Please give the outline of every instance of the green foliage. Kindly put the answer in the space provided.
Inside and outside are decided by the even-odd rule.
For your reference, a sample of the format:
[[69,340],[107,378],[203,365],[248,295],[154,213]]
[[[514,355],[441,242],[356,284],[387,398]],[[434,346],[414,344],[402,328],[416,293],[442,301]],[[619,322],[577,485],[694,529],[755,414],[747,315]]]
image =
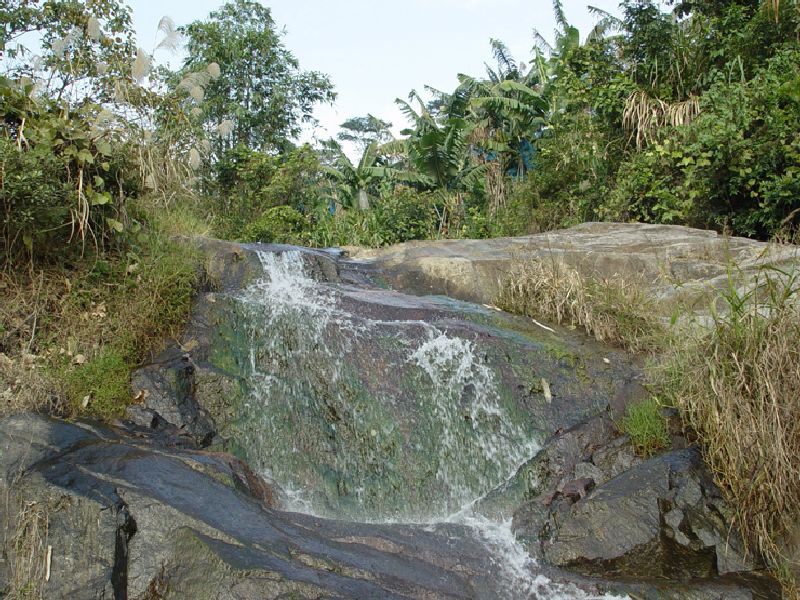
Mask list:
[[765,238],[777,232],[786,224],[787,217],[800,208],[800,107],[790,91],[800,78],[800,51],[792,49],[780,53],[768,61],[764,69],[749,81],[718,81],[702,98],[702,114],[690,124],[664,132],[662,141],[635,155],[620,168],[616,189],[606,207],[609,217],[717,228],[729,227],[733,233]]
[[437,216],[430,194],[416,192],[409,188],[401,186],[385,194],[369,211],[338,211],[333,215],[326,211],[315,219],[313,231],[309,234],[312,245],[323,247],[351,245],[378,247],[416,239],[429,239],[436,234]]
[[[320,102],[329,102],[336,98],[328,76],[315,72],[301,71],[297,60],[283,44],[270,10],[259,3],[249,0],[233,0],[210,14],[207,20],[194,22],[183,28],[188,53],[181,75],[183,79],[211,64],[218,65],[220,75],[208,83],[204,90],[202,121],[206,129],[213,129],[225,122],[230,122],[230,131],[215,143],[217,152],[243,145],[255,150],[272,151],[286,147],[288,140],[299,135],[301,123],[313,121],[313,107]],[[183,85],[193,85],[191,80]]]
[[87,243],[102,248],[115,241],[124,230],[125,215],[124,192],[134,185],[125,176],[131,165],[130,157],[115,153],[119,142],[103,129],[94,127],[93,123],[102,109],[97,105],[87,104],[67,115],[45,99],[35,101],[29,97],[30,90],[0,76],[0,113],[4,118],[0,126],[0,200],[4,246],[0,252],[6,262],[24,255],[30,258],[40,258],[56,249],[67,249],[70,241],[77,242],[72,246],[83,250]]
[[662,408],[657,398],[651,397],[639,403],[631,405],[627,408],[626,415],[617,423],[621,430],[630,437],[632,443],[637,453],[644,457],[648,457],[669,446],[670,440],[666,421],[661,412]]
[[268,209],[285,205],[290,206],[296,211],[312,211],[321,195],[319,187],[322,168],[315,152],[307,145],[280,155],[273,155],[252,150],[241,146],[225,153],[219,162],[215,165],[216,179],[213,184],[218,190],[212,200],[211,210],[216,220],[216,232],[223,237],[237,238],[243,235],[248,225],[259,219]]
[[308,234],[309,224],[307,219],[295,209],[289,206],[278,206],[266,210],[260,218],[246,227],[243,234],[242,239],[249,242],[276,243],[303,245],[308,243]]
[[[4,2],[0,8],[0,51],[14,61],[9,63],[9,71],[16,77],[22,76],[33,77],[39,68],[49,71],[43,86],[47,95],[58,100],[80,101],[88,95],[96,99],[108,100],[113,95],[116,81],[129,76],[131,64],[136,54],[130,7],[117,0],[95,0],[91,2],[76,0],[45,0],[41,2]],[[23,59],[30,58],[30,51],[13,42],[28,33],[40,33],[41,47],[39,66],[34,68],[31,62]]]

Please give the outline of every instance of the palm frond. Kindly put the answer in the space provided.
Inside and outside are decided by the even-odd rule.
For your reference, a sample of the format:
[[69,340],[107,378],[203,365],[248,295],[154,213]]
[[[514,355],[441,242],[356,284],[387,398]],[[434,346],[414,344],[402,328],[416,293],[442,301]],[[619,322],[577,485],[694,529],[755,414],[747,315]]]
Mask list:
[[493,55],[500,69],[499,74],[501,79],[505,78],[510,74],[519,72],[518,64],[511,54],[507,46],[500,39],[490,38],[490,43]]
[[536,53],[546,54],[549,55],[554,52],[554,48],[544,37],[537,29],[533,29],[532,33],[534,41],[533,51]]
[[565,14],[561,0],[553,0],[553,9],[556,22],[562,32],[567,30],[570,26]]

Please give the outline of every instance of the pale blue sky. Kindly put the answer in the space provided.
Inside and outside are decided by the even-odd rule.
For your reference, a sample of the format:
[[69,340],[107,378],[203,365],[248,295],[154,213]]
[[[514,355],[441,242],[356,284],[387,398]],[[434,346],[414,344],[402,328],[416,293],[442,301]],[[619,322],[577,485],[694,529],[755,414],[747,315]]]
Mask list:
[[[335,135],[341,122],[349,117],[371,113],[393,123],[395,132],[407,125],[394,103],[396,97],[406,97],[411,88],[421,90],[426,83],[447,92],[457,86],[457,73],[483,75],[485,62],[493,63],[489,45],[490,38],[499,38],[507,44],[516,58],[528,62],[533,41],[532,31],[535,27],[549,40],[555,27],[551,0],[264,0],[278,25],[286,29],[285,44],[298,58],[303,69],[321,71],[330,75],[339,95],[335,107],[319,107],[316,113],[321,125],[315,135],[321,139]],[[162,16],[168,15],[179,25],[207,17],[208,13],[222,5],[222,0],[172,0],[161,2],[150,0],[129,0],[140,45],[147,51],[153,47],[157,24]],[[587,3],[619,15],[618,0],[563,0],[569,21],[585,36],[596,20],[587,9]]]

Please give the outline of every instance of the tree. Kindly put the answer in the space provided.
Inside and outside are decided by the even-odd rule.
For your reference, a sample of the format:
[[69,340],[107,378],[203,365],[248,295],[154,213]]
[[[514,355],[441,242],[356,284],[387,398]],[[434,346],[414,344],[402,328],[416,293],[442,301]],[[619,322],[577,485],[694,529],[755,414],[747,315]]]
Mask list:
[[357,145],[362,154],[372,143],[381,144],[390,141],[393,137],[390,130],[392,124],[382,120],[368,113],[366,116],[356,117],[352,117],[348,119],[340,125],[342,131],[337,136],[338,140],[344,142],[351,142]]
[[324,167],[324,172],[335,182],[349,204],[356,206],[361,210],[369,210],[370,206],[369,189],[382,180],[388,179],[391,175],[390,169],[382,163],[378,150],[378,145],[374,142],[366,147],[358,164],[354,165],[337,143],[332,140],[330,144],[331,149],[336,153],[335,167]]
[[184,62],[179,85],[191,90],[195,101],[203,100],[201,121],[207,130],[217,129],[223,134],[216,143],[217,153],[240,144],[257,150],[270,151],[286,148],[289,140],[297,136],[303,123],[313,122],[313,108],[317,103],[334,101],[335,97],[332,84],[326,75],[311,71],[302,71],[296,58],[283,44],[270,10],[257,2],[249,0],[233,0],[210,14],[206,21],[197,21],[181,29],[186,38],[188,57]]
[[[38,89],[53,99],[79,103],[88,97],[105,101],[112,100],[117,81],[129,79],[136,52],[136,48],[131,19],[131,9],[119,0],[96,0],[89,2],[74,0],[46,0],[42,2],[3,2],[0,6],[0,58],[5,59],[4,70],[14,78],[26,77],[36,83]],[[40,59],[34,60],[34,52],[20,42],[29,39],[39,39],[41,43]],[[40,35],[26,38],[26,34],[35,33]]]

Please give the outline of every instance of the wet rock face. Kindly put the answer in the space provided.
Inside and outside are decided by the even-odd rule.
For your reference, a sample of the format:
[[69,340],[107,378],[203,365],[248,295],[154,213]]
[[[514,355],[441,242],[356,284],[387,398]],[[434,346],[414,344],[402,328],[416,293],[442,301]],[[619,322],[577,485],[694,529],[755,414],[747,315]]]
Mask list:
[[[691,583],[612,583],[572,576],[550,568],[520,584],[519,573],[509,568],[510,555],[494,555],[480,534],[462,525],[374,525],[343,522],[275,510],[265,490],[272,489],[232,456],[173,445],[169,434],[148,435],[142,428],[110,429],[82,423],[73,424],[24,414],[0,422],[0,493],[5,500],[0,543],[0,590],[8,590],[14,580],[45,599],[159,599],[235,600],[343,598],[431,599],[564,598],[584,599],[635,593],[637,598],[718,600],[772,598],[765,582],[724,580]],[[32,512],[44,528],[31,532]],[[32,547],[36,567],[31,569],[27,560]],[[44,560],[47,556],[49,577],[45,577]]]
[[[129,417],[144,425],[156,414],[201,445],[228,448],[291,489],[304,489],[314,511],[328,515],[403,519],[445,516],[495,487],[525,461],[551,432],[605,411],[640,374],[625,357],[566,330],[548,331],[524,319],[444,298],[422,298],[382,289],[370,283],[379,273],[324,253],[308,253],[276,248],[216,244],[210,264],[252,265],[232,270],[233,281],[224,279],[225,269],[217,269],[216,288],[199,296],[191,323],[179,346],[164,353],[155,363],[133,374],[133,394],[144,403],[129,410]],[[251,275],[244,283],[241,270]]]
[[634,455],[625,437],[603,441],[603,425],[596,420],[558,436],[525,468],[537,474],[528,495],[530,499],[515,512],[513,526],[518,536],[526,541],[532,553],[549,563],[585,574],[603,577],[689,579],[753,571],[762,566],[745,555],[741,541],[730,527],[730,513],[695,448],[677,450],[643,462]]

